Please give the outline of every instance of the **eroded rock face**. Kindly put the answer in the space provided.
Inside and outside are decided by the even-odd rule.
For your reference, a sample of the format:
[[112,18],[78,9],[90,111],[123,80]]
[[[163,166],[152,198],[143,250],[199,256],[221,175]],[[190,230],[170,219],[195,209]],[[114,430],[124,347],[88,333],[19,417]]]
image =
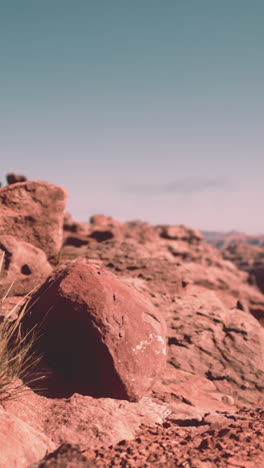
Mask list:
[[219,391],[233,397],[236,405],[240,406],[254,404],[263,405],[264,377],[264,329],[251,314],[237,309],[227,310],[213,292],[208,292],[183,298],[176,298],[169,308],[168,323],[169,362],[176,368],[194,374],[206,377],[211,380]]
[[264,248],[254,245],[247,244],[244,242],[231,243],[227,248],[222,250],[223,256],[227,259],[235,263],[238,268],[247,272],[250,274],[251,278],[254,278],[253,283],[255,283],[264,294]]
[[202,291],[213,290],[228,308],[235,306],[238,300],[247,301],[249,311],[260,321],[264,324],[264,296],[252,283],[248,272],[239,270],[234,263],[223,258],[222,253],[204,241],[200,233],[183,225],[177,226],[156,226],[138,221],[130,222],[118,225],[114,224],[106,217],[100,216],[98,225],[94,224],[82,223],[78,228],[72,222],[71,226],[76,229],[69,234],[68,227],[65,231],[65,239],[61,254],[62,260],[72,260],[79,256],[102,261],[118,275],[128,278],[132,277],[141,283],[143,289],[149,292],[150,296],[163,293],[171,296],[189,292],[193,284],[197,289]]
[[64,189],[45,182],[32,181],[18,183],[0,189],[0,236],[5,235],[11,235],[18,239],[32,244],[44,251],[49,259],[54,259],[58,254],[62,245],[63,235],[63,216],[66,200],[66,193]]
[[163,370],[166,360],[166,335],[164,322],[156,310],[145,297],[132,287],[124,283],[111,273],[93,263],[77,262],[57,270],[48,279],[32,299],[33,306],[28,315],[27,326],[32,326],[43,321],[43,333],[42,348],[50,365],[72,381],[76,381],[85,392],[94,392],[99,396],[106,396],[137,401],[151,389]]
[[0,255],[4,254],[2,269],[0,273],[0,296],[4,295],[12,283],[12,287],[10,293],[13,295],[24,295],[30,292],[35,287],[40,285],[47,277],[51,273],[52,268],[48,261],[45,253],[38,248],[26,242],[18,240],[12,236],[0,236]]
[[165,225],[166,226],[161,226],[159,229],[161,238],[172,240],[176,240],[185,241],[191,244],[199,244],[203,238],[203,237],[199,231],[185,227],[184,225],[175,226]]

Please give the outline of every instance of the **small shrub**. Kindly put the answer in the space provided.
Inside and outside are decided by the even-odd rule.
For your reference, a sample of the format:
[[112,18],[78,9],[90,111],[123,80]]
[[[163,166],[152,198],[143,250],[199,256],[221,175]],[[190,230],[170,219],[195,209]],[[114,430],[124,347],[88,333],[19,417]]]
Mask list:
[[[3,318],[0,324],[0,402],[18,397],[21,393],[27,390],[27,386],[41,380],[45,377],[36,373],[36,368],[42,357],[33,350],[35,344],[38,337],[37,329],[30,330],[27,334],[22,334],[21,324],[21,320],[26,313],[30,295],[24,298],[10,311],[8,315]],[[19,309],[20,309],[17,319],[11,321],[10,316]],[[0,273],[4,260],[4,253],[0,259]],[[5,300],[12,286],[12,285],[1,300],[1,304]],[[25,301],[23,307],[20,303]]]

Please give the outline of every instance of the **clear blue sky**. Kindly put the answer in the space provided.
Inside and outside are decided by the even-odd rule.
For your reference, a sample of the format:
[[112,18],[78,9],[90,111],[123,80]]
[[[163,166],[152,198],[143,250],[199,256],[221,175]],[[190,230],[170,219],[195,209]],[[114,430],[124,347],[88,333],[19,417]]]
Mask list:
[[140,219],[156,223],[185,224],[195,228],[213,230],[240,230],[251,233],[264,232],[263,202],[264,196],[264,0],[0,0],[0,143],[1,165],[0,179],[4,183],[6,173],[14,171],[38,179],[65,186],[69,194],[68,209],[77,220],[88,220],[91,214],[100,213],[111,215],[121,220]]

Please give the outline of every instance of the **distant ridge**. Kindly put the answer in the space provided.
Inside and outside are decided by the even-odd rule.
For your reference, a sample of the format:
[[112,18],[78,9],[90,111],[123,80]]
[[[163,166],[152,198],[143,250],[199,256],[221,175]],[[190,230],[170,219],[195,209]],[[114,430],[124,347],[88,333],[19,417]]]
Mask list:
[[202,234],[207,242],[212,245],[219,249],[228,247],[231,244],[239,242],[243,242],[252,245],[264,248],[264,234],[256,235],[250,235],[237,231],[222,232],[220,231],[201,231]]

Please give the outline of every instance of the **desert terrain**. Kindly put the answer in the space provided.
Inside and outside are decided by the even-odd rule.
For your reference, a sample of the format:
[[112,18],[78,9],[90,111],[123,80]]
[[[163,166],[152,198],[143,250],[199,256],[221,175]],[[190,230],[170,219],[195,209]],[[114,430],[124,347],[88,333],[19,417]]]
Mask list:
[[8,174],[6,186],[0,188],[0,251],[2,262],[0,281],[1,306],[0,357],[0,467],[16,468],[75,467],[165,467],[198,468],[230,467],[260,468],[264,467],[264,327],[264,253],[263,238],[250,244],[244,236],[207,242],[205,236],[193,227],[178,225],[153,225],[139,220],[123,223],[109,216],[97,213],[86,222],[75,221],[66,210],[67,193],[64,188],[42,181],[29,181],[23,176]]

